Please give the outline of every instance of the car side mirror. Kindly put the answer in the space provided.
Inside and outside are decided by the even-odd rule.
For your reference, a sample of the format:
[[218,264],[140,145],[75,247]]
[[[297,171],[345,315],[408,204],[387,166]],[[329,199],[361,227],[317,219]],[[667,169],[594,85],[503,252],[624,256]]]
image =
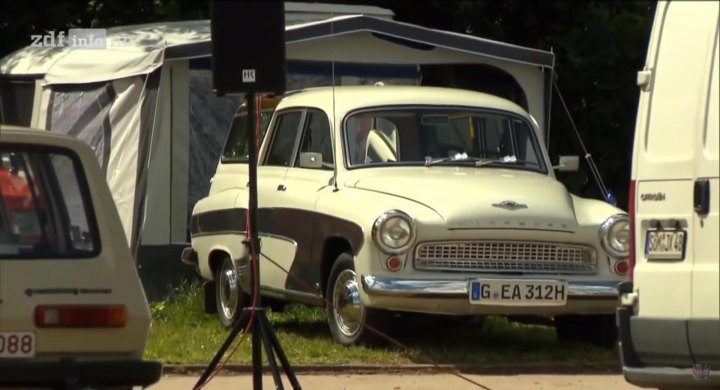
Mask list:
[[558,165],[553,167],[555,169],[561,172],[573,172],[579,170],[579,156],[560,156]]
[[299,153],[299,166],[302,168],[306,168],[317,169],[323,167],[322,153],[310,152]]

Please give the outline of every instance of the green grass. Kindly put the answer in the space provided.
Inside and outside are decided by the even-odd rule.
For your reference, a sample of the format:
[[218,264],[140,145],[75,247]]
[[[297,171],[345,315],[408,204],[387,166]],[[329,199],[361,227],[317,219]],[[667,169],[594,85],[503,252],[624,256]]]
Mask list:
[[[413,351],[407,351],[390,344],[380,347],[342,347],[331,340],[323,309],[293,304],[282,313],[269,312],[268,316],[289,359],[292,364],[384,364],[427,363],[450,364],[551,361],[578,362],[604,362],[617,360],[617,352],[597,348],[584,344],[562,344],[558,342],[553,329],[546,326],[522,324],[509,321],[501,317],[488,317],[481,327],[465,324],[453,324],[436,320],[415,321],[406,319],[392,335]],[[153,323],[145,357],[162,361],[166,364],[208,363],[226,338],[229,332],[221,327],[215,315],[204,314],[201,288],[187,285],[172,302],[160,302],[152,305]],[[230,361],[249,364],[251,360],[251,338],[247,336]],[[239,335],[227,352],[231,352],[241,337]]]

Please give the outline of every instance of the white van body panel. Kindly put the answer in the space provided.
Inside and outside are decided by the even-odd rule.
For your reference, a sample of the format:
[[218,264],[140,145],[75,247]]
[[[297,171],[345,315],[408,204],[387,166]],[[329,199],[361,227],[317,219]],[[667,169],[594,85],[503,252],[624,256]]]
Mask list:
[[[618,313],[621,354],[626,380],[642,387],[685,386],[702,377],[707,368],[720,366],[720,207],[720,130],[718,76],[720,45],[719,38],[720,2],[659,1],[657,6],[644,69],[637,74],[640,91],[633,155],[630,209],[634,210],[633,223],[635,265],[631,288],[624,288]],[[714,377],[707,384],[717,386],[720,378]]]
[[[642,293],[642,301],[638,307],[638,316],[687,318],[695,315],[716,318],[720,313],[720,300],[718,268],[718,234],[717,227],[719,191],[715,190],[718,184],[718,114],[717,65],[712,66],[713,55],[717,64],[718,2],[694,2],[690,4],[673,4],[673,12],[666,12],[668,4],[659,3],[657,23],[662,23],[662,28],[653,30],[653,40],[646,69],[652,73],[648,90],[642,91],[635,145],[632,178],[636,183],[636,259],[634,288]],[[667,222],[677,220],[687,232],[687,243],[685,249],[685,261],[651,261],[645,254],[646,233],[652,220]],[[694,212],[694,184],[697,179],[710,179],[711,195],[710,214],[700,217]],[[707,286],[714,290],[707,293],[703,299],[694,299],[693,278],[713,279]]]

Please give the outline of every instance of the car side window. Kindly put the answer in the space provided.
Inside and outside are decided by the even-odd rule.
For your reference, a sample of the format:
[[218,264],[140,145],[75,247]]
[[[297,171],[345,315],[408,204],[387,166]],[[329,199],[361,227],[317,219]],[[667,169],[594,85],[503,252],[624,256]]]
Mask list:
[[292,164],[293,154],[295,143],[299,129],[302,116],[302,112],[297,111],[279,114],[277,118],[277,122],[265,164],[269,166],[283,166],[290,167]]
[[[231,125],[229,133],[223,150],[222,161],[228,163],[247,162],[249,154],[248,146],[247,119],[247,113],[243,111],[239,111],[235,116]],[[264,109],[261,115],[262,127],[261,137],[265,137],[270,118],[272,117],[273,109]]]
[[[299,153],[314,152],[322,155],[323,168],[327,169],[332,169],[334,162],[331,128],[329,123],[329,119],[324,112],[317,110],[312,110],[308,112],[307,125],[302,136]],[[299,154],[294,165],[299,166]]]

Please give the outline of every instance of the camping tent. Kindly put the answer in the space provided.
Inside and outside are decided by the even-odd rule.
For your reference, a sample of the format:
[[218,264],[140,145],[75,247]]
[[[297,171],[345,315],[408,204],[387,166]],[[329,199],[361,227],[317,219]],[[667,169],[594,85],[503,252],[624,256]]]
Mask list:
[[[178,251],[187,244],[189,215],[196,201],[207,193],[230,123],[241,101],[237,96],[216,97],[212,92],[210,63],[211,49],[209,20],[115,27],[107,30],[107,46],[103,51],[68,47],[25,47],[0,60],[0,123],[26,125],[79,137],[92,146],[104,170],[131,245],[139,248],[137,261],[141,276],[150,297],[165,295],[168,286],[185,275]],[[313,86],[367,84],[382,81],[388,84],[458,84],[463,83],[429,75],[434,67],[452,64],[472,64],[490,71],[480,83],[526,107],[544,131],[549,112],[554,57],[552,53],[455,33],[430,29],[393,20],[392,12],[378,8],[296,3],[286,3],[286,50],[289,90]],[[504,76],[512,85],[512,89],[496,81]]]

